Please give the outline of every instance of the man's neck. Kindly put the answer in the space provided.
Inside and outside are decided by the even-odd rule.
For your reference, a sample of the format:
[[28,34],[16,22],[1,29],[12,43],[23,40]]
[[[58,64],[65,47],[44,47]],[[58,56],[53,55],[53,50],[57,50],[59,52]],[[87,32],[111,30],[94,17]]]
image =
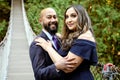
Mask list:
[[49,32],[44,29],[41,30],[47,35],[47,37],[51,40],[52,40],[52,36]]

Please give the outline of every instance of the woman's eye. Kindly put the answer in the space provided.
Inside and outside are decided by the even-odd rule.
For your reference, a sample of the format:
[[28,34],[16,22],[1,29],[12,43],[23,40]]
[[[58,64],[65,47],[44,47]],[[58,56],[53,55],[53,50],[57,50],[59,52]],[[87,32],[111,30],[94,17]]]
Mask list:
[[76,17],[78,15],[72,14],[71,17]]
[[65,17],[66,18],[68,18],[67,14]]

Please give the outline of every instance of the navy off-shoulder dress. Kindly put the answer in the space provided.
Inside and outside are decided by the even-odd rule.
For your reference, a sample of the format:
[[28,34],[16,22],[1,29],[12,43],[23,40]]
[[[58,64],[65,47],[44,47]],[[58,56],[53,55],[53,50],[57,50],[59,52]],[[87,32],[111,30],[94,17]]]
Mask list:
[[[65,80],[94,80],[94,78],[90,70],[90,66],[92,65],[96,65],[98,60],[97,55],[96,47],[96,43],[94,43],[94,42],[82,39],[77,39],[76,41],[75,39],[70,50],[69,51],[70,51],[76,55],[77,55],[83,58],[84,60],[83,61],[77,69],[70,73],[66,74],[62,73],[64,74],[62,75],[64,79]],[[68,54],[68,51],[64,51],[61,49],[59,51],[60,55],[64,57],[65,56]]]

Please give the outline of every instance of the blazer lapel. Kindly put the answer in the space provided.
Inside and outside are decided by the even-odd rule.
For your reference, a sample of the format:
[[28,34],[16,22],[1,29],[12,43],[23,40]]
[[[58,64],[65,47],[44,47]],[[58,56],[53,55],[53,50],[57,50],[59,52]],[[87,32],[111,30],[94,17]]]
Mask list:
[[[44,38],[45,40],[51,40],[47,36],[43,31],[38,35],[38,37],[41,37]],[[52,46],[56,50],[52,43]],[[60,41],[59,41],[59,45],[60,45]],[[59,40],[59,39],[58,40]]]

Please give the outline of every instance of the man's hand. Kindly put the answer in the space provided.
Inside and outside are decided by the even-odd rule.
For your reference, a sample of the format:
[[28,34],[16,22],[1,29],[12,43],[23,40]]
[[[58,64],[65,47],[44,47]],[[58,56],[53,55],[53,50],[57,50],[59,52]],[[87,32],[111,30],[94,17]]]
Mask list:
[[66,56],[63,60],[63,58],[59,60],[59,61],[55,63],[56,68],[59,70],[61,70],[65,72],[65,73],[69,73],[76,69],[76,67],[75,67],[77,63],[78,62],[73,61],[76,59],[74,58],[68,59]]

